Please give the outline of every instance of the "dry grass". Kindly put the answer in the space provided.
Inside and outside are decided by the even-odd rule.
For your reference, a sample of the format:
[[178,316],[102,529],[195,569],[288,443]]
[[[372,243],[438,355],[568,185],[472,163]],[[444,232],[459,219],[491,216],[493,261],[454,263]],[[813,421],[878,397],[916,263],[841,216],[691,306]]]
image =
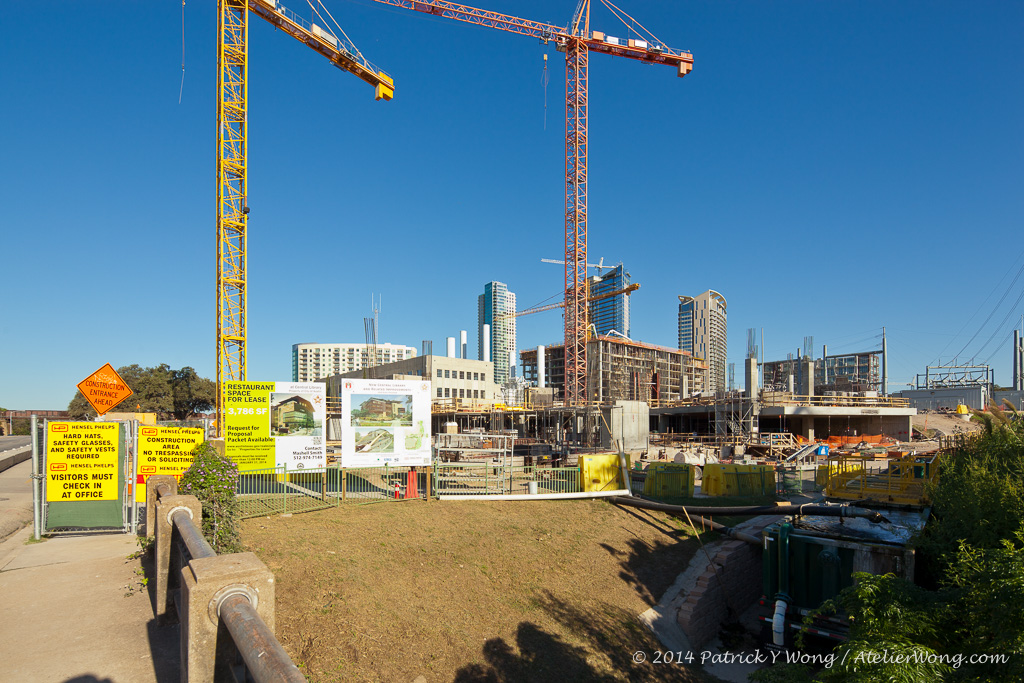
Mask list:
[[265,561],[277,577],[277,633],[285,647],[312,681],[411,681],[421,674],[429,681],[680,681],[705,680],[700,670],[632,663],[634,651],[661,649],[636,616],[656,602],[697,550],[697,541],[680,528],[678,521],[659,513],[620,508],[600,500],[579,501],[483,502],[403,502],[345,507],[291,517],[256,518],[245,522],[243,536],[248,546]]

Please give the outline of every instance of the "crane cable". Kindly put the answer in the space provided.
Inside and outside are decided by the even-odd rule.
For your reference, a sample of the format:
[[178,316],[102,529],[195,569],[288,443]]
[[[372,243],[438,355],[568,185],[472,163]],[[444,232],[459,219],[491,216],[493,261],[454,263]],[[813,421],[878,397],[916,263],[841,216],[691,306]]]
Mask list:
[[[362,57],[361,53],[350,38],[341,27],[324,4],[318,0],[317,4],[322,8],[339,32],[353,49],[356,57],[362,61]],[[306,0],[312,10],[324,23],[326,25],[327,21],[323,19],[319,12],[310,0]]]
[[[653,33],[634,18],[623,10],[612,3],[608,0],[599,0],[604,5],[629,29],[636,32],[638,36],[645,34],[650,41],[657,44],[664,44]],[[626,19],[630,20],[627,23]]]
[[543,53],[543,69],[541,81],[544,93],[543,130],[546,130],[547,108],[547,87],[549,83],[548,62],[548,57],[547,53]]
[[182,39],[181,82],[179,90],[179,106],[182,98],[183,87],[185,74],[185,21],[184,16],[185,0],[182,0],[181,7],[181,17]]

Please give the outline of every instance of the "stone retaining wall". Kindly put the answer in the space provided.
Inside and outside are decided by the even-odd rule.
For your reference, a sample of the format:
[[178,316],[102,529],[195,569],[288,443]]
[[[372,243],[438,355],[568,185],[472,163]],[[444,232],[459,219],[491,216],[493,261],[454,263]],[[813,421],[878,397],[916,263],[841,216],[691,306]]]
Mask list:
[[[762,596],[762,548],[739,540],[728,540],[720,545],[702,574],[697,579],[694,587],[688,594],[678,613],[677,620],[690,642],[692,648],[699,649],[715,639],[723,624],[731,618],[735,619]],[[745,532],[758,537],[766,526],[777,521],[779,517],[757,519],[743,528]]]

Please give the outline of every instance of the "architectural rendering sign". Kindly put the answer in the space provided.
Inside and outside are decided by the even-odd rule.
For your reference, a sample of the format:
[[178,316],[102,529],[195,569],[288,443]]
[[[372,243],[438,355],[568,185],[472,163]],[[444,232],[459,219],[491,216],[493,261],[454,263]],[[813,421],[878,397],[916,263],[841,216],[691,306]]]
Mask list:
[[191,465],[194,459],[191,451],[204,440],[204,430],[200,428],[184,428],[153,426],[141,426],[139,430],[135,493],[137,502],[146,502],[146,479],[153,475],[171,475],[179,478]]
[[345,379],[342,383],[342,452],[341,463],[343,467],[408,466],[429,465],[431,461],[430,408],[430,383],[420,380],[389,380]]
[[238,464],[240,472],[284,466],[290,469],[317,468],[326,466],[324,427],[326,415],[326,385],[322,383],[262,382],[224,382],[222,396],[225,427],[225,451],[228,458]]
[[120,492],[119,471],[119,424],[95,422],[49,422],[47,426],[46,445],[46,502],[99,501],[118,501]]

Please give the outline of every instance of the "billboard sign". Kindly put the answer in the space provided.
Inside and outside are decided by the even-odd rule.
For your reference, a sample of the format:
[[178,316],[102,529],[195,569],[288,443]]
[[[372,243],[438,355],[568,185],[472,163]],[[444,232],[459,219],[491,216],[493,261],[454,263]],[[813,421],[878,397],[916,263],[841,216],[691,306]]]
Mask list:
[[222,401],[225,426],[225,454],[238,465],[241,472],[284,466],[290,469],[318,468],[326,466],[326,450],[324,432],[326,417],[326,384],[313,382],[300,383],[286,382],[224,382]]
[[410,466],[430,465],[431,461],[431,415],[430,383],[420,380],[343,379],[342,384],[342,451],[341,462],[343,467]]

